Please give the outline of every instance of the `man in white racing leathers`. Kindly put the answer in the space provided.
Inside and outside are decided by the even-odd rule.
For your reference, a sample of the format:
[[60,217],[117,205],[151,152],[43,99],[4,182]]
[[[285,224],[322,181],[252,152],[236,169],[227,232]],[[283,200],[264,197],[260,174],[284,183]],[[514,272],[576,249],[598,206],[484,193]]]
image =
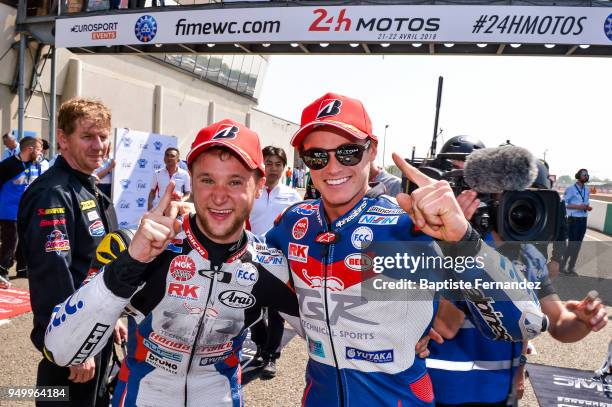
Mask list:
[[[113,406],[239,406],[243,404],[240,377],[239,353],[248,327],[261,318],[261,307],[272,307],[290,315],[297,315],[297,299],[289,284],[287,263],[279,250],[269,249],[252,234],[244,230],[244,223],[265,181],[261,148],[257,134],[232,120],[223,120],[199,131],[187,159],[192,177],[192,188],[196,214],[186,217],[182,223],[176,219],[180,208],[170,203],[174,184],[170,184],[158,206],[144,216],[128,248],[63,303],[56,306],[45,336],[45,356],[60,366],[78,364],[100,351],[117,320],[125,309],[129,322],[128,354],[122,366],[113,400]],[[107,244],[123,242],[121,234],[111,234]]]
[[[311,171],[312,179],[322,198],[288,207],[265,237],[268,245],[280,249],[287,256],[295,289],[299,300],[301,323],[307,338],[309,354],[303,403],[307,406],[432,406],[434,401],[431,384],[423,359],[415,358],[415,344],[428,332],[437,303],[434,291],[407,289],[394,298],[394,289],[381,290],[376,296],[377,281],[387,275],[395,257],[411,256],[417,260],[439,252],[458,264],[461,258],[480,257],[485,266],[453,269],[450,277],[467,282],[517,282],[525,280],[505,258],[483,243],[467,222],[447,182],[432,180],[395,155],[395,163],[419,188],[410,195],[398,194],[397,201],[380,191],[381,185],[368,188],[369,164],[376,159],[377,143],[368,114],[360,101],[329,92],[307,106],[302,113],[301,126],[291,142]],[[505,291],[483,288],[461,292],[475,316],[476,323],[485,335],[496,339],[517,341],[536,336],[547,325],[533,292],[529,289]],[[425,279],[434,279],[434,270],[417,267]],[[396,283],[413,272],[398,270]],[[410,233],[415,224],[427,235]],[[434,244],[431,237],[445,242]]]

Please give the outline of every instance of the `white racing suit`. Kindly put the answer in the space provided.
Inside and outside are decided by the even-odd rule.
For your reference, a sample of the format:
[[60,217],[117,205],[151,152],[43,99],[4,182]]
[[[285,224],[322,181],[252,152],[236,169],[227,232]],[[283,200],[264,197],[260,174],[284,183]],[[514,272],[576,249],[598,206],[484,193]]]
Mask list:
[[240,380],[240,350],[246,335],[246,328],[261,318],[261,307],[273,307],[288,315],[298,315],[296,297],[289,285],[287,263],[279,250],[269,249],[249,232],[219,270],[211,270],[207,248],[201,245],[193,216],[184,220],[183,230],[164,252],[148,265],[132,260],[126,249],[98,274],[55,309],[45,335],[45,355],[60,366],[79,364],[98,352],[107,341],[117,320],[125,310],[128,315],[128,354],[119,373],[119,380],[113,399],[113,406],[239,406],[243,404]]

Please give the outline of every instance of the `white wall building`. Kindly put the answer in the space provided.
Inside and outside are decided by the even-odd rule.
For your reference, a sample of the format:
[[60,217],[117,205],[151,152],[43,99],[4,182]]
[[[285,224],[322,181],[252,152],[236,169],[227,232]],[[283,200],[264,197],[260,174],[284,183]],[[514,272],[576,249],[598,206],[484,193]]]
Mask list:
[[[79,96],[98,98],[112,110],[112,127],[124,127],[136,130],[177,136],[181,153],[184,158],[198,129],[224,118],[230,118],[246,124],[262,136],[262,147],[270,144],[285,148],[289,161],[288,165],[293,166],[293,150],[289,144],[290,137],[298,128],[297,124],[257,110],[257,97],[265,76],[268,58],[257,55],[170,55],[148,56],[126,55],[78,55],[60,48],[57,53],[57,85],[58,105],[72,97]],[[3,134],[17,128],[18,97],[11,89],[16,80],[18,52],[15,47],[0,62],[0,132]],[[44,99],[37,86],[27,106],[24,128],[48,139],[49,121]],[[0,3],[0,21],[4,21],[0,35],[0,57],[17,39],[14,33],[16,8]],[[50,63],[44,68],[40,83],[48,102],[50,85]],[[28,55],[26,59],[26,97],[29,93],[30,79],[32,75],[32,58]],[[31,55],[35,54],[37,43],[31,43],[30,47]]]

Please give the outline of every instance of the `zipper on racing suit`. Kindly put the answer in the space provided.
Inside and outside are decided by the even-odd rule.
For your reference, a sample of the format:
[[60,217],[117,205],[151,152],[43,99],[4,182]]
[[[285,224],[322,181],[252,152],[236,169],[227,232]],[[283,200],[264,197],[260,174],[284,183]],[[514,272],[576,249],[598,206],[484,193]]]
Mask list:
[[[188,381],[189,373],[197,347],[198,341],[203,329],[203,321],[206,316],[208,309],[209,304],[215,283],[217,279],[217,273],[221,272],[221,267],[217,268],[209,271],[213,271],[209,289],[205,304],[204,311],[201,316],[198,323],[198,329],[192,347],[186,374],[185,381],[185,406],[187,406],[187,385]],[[202,276],[206,277],[203,273]]]
[[[329,318],[327,286],[328,264],[330,247],[334,244],[332,243],[323,245],[323,258],[324,270],[323,283],[324,281],[323,289],[325,316],[329,339],[336,369],[340,401],[339,405],[344,407],[344,395],[341,375],[333,339],[332,331]],[[326,228],[324,232],[333,232],[330,228]]]

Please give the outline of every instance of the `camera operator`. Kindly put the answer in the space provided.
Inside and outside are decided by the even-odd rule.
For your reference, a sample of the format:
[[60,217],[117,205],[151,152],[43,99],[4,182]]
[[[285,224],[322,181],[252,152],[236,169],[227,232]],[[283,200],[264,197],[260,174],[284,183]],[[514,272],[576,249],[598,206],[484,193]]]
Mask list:
[[[552,252],[551,257],[547,265],[549,276],[551,280],[557,277],[560,271],[560,267],[563,263],[566,250],[566,242],[568,234],[568,227],[565,200],[559,200],[559,218],[557,235],[552,243]],[[538,175],[532,185],[532,188],[547,190],[552,188],[552,183],[549,178],[549,168],[547,162],[543,160],[537,160],[538,171]],[[533,242],[537,249],[542,253],[544,257],[548,259],[548,250],[549,242]]]
[[[487,406],[504,406],[521,398],[524,387],[524,371],[526,343],[505,343],[489,340],[476,331],[468,318],[460,328],[457,323],[458,317],[464,310],[461,303],[443,303],[433,325],[447,340],[443,345],[432,344],[427,364],[430,371],[438,406],[482,405]],[[541,289],[537,291],[543,312],[550,318],[549,331],[554,338],[563,342],[574,342],[580,340],[591,331],[597,331],[604,327],[607,321],[606,312],[599,299],[591,296],[581,301],[568,301],[564,307],[549,280],[545,257],[532,244],[506,244],[497,231],[493,230],[485,236],[485,241],[495,247],[521,269],[530,281],[541,282]],[[477,210],[481,205],[475,190],[465,190],[456,198],[467,219],[471,220]],[[470,370],[465,370],[466,355],[473,361]],[[453,163],[456,168],[464,164]],[[488,386],[482,386],[480,382],[486,382]],[[499,196],[492,196],[499,200]]]
[[590,194],[586,184],[589,180],[589,175],[587,170],[583,168],[577,171],[574,178],[577,180],[574,185],[566,189],[564,193],[564,199],[568,212],[568,244],[566,253],[563,264],[562,272],[569,275],[576,275],[575,266],[581,246],[582,241],[586,232],[588,211],[593,210],[589,203]]

